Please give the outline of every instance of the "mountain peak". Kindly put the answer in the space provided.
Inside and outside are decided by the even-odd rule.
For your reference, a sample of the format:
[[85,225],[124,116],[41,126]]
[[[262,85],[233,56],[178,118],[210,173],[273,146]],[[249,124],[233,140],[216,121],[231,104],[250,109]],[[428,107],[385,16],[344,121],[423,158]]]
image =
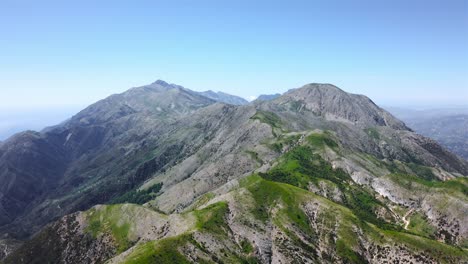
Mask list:
[[305,85],[301,87],[293,89],[291,89],[285,94],[296,93],[303,93],[305,92],[309,94],[318,93],[334,93],[349,94],[336,86],[332,84],[326,83],[310,83]]
[[160,85],[165,87],[170,86],[170,84],[163,80],[159,79],[157,80],[151,84],[155,84]]
[[402,130],[408,130],[405,124],[394,117],[389,113],[379,107],[370,99],[366,96],[348,93],[334,85],[323,83],[310,83],[299,88],[290,90],[282,96],[274,101],[284,104],[292,103],[297,104],[299,102],[302,108],[313,112],[317,115],[321,116],[331,120],[339,120],[353,123],[364,127],[371,126],[389,126],[395,129]]

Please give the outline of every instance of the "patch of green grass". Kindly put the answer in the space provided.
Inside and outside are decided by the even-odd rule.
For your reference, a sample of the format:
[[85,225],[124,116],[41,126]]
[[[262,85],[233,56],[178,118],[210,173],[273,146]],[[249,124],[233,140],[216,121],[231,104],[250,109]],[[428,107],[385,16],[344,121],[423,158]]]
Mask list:
[[295,135],[284,135],[282,138],[282,142],[287,145],[292,145],[297,143],[301,137],[301,134],[297,134]]
[[191,207],[192,208],[197,208],[205,204],[209,201],[215,197],[215,194],[211,192],[207,192],[209,193],[206,193],[197,199]]
[[423,180],[430,181],[440,181],[434,174],[430,167],[421,165],[417,163],[411,162],[388,161],[382,163],[391,173],[396,174],[412,175]]
[[226,223],[225,219],[226,215],[229,211],[229,208],[227,202],[218,202],[200,210],[195,210],[194,213],[198,220],[197,227],[199,230],[208,232],[214,234],[222,235],[227,233],[226,232],[229,228]]
[[367,136],[368,135],[372,138],[378,140],[380,140],[380,135],[376,128],[372,127],[373,128],[367,128],[363,130],[366,132]]
[[436,231],[436,228],[429,224],[426,216],[423,215],[419,213],[413,213],[410,218],[410,223],[408,226],[408,231],[412,233],[433,239]]
[[[355,228],[360,228],[365,236],[378,245],[404,245],[414,250],[415,254],[419,252],[430,255],[442,263],[456,263],[468,257],[466,250],[461,249],[432,240],[393,230],[385,230],[364,221],[356,214],[355,210],[348,210],[337,204],[314,195],[306,191],[288,184],[264,180],[256,174],[242,179],[240,187],[249,189],[256,202],[255,209],[251,209],[255,217],[263,221],[270,221],[284,231],[286,235],[301,247],[307,249],[308,245],[304,244],[291,229],[287,228],[291,224],[304,232],[313,241],[315,235],[313,230],[310,230],[308,220],[302,212],[301,204],[315,200],[323,205],[323,210],[317,216],[316,223],[322,223],[321,228],[333,230],[339,221],[336,245],[337,253],[345,263],[361,263],[365,262],[363,258],[358,252],[359,240],[355,232]],[[372,198],[364,196],[356,199],[364,203],[372,202]],[[275,207],[276,214],[272,213]],[[335,239],[331,237],[327,239]]]
[[330,134],[326,132],[322,133],[313,133],[307,137],[307,139],[308,143],[315,147],[323,148],[327,146],[333,149],[337,149],[338,148],[338,144],[332,139]]
[[282,156],[279,164],[267,172],[265,173],[260,173],[259,175],[268,180],[287,183],[304,189],[307,189],[309,182],[318,179],[326,179],[335,182],[351,181],[351,178],[345,172],[339,169],[336,170],[331,167],[332,166],[317,154],[314,154],[312,148],[308,146],[298,146]]
[[[286,183],[307,190],[310,182],[317,182],[323,179],[327,180],[335,184],[345,196],[342,204],[349,208],[361,219],[372,223],[384,229],[399,229],[397,225],[389,224],[376,216],[375,211],[380,207],[387,207],[379,201],[369,192],[362,187],[352,184],[352,179],[347,173],[340,169],[333,169],[330,163],[326,161],[319,155],[313,153],[313,149],[308,146],[298,146],[282,156],[278,165],[265,173],[258,173],[263,178],[272,181]],[[321,137],[313,137],[313,142],[323,142]]]
[[88,226],[86,230],[95,238],[101,234],[106,233],[111,234],[115,241],[118,253],[122,252],[129,248],[132,244],[128,237],[130,227],[130,223],[124,222],[119,221],[121,212],[120,207],[122,205],[108,205],[103,209],[91,209],[88,213]]
[[124,263],[129,264],[149,263],[160,264],[171,264],[176,263],[185,264],[191,263],[186,257],[179,252],[178,248],[186,244],[190,237],[191,236],[186,234],[180,236],[168,238],[157,241],[153,241],[140,245],[129,255],[125,258]]
[[430,181],[434,181],[439,179],[434,175],[434,174],[431,169],[425,166],[420,165],[413,163],[406,163],[405,165],[409,167],[414,174],[415,174],[424,180]]
[[440,263],[458,263],[456,259],[460,257],[468,259],[468,254],[466,250],[447,245],[433,240],[409,234],[400,232],[388,230],[382,230],[381,232],[387,237],[397,241],[405,244],[417,250],[420,250],[430,254],[438,259]]
[[254,116],[251,117],[251,119],[255,119],[261,121],[259,122],[265,123],[269,125],[273,128],[281,128],[283,123],[280,117],[274,113],[273,112],[258,110],[257,111]]
[[337,254],[341,257],[348,263],[366,263],[365,259],[351,248],[343,239],[338,239],[336,243],[336,250]]
[[283,134],[279,135],[275,135],[276,137],[274,142],[266,143],[266,146],[272,150],[278,153],[281,153],[286,146],[292,146],[298,143],[299,139],[300,139],[301,135],[290,135]]
[[246,239],[243,239],[240,243],[241,248],[244,253],[249,254],[253,252],[254,248],[250,242]]
[[443,189],[448,192],[451,193],[457,192],[466,196],[468,193],[468,179],[462,177],[445,181],[431,181],[425,180],[413,175],[401,174],[391,174],[387,176],[393,181],[406,189],[411,190],[414,188],[422,188],[420,187]]
[[303,201],[302,200],[303,194],[307,192],[299,188],[277,183],[272,181],[262,180],[260,179],[246,188],[252,193],[252,194],[257,206],[251,213],[258,219],[265,222],[272,218],[271,209],[280,203],[283,204],[280,211],[280,215],[285,217],[291,221],[296,226],[307,233],[311,233],[311,231],[307,217],[300,207]]

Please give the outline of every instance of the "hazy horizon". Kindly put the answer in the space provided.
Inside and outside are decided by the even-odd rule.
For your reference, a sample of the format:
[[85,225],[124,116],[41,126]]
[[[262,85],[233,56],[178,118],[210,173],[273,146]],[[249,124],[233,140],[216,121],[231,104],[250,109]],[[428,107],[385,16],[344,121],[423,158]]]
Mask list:
[[[43,129],[50,126],[56,125],[70,118],[88,106],[108,96],[106,96],[97,100],[87,104],[65,105],[37,106],[15,108],[0,106],[0,140],[3,141],[15,134],[27,130],[41,131]],[[446,105],[442,104],[438,105],[427,105],[407,104],[403,103],[399,104],[381,104],[372,98],[369,98],[381,107],[389,111],[390,108],[417,111],[425,111],[441,109],[450,110],[462,110],[464,114],[468,113],[468,105]],[[249,101],[255,98],[245,98],[236,94],[232,94],[243,98]],[[290,89],[283,89],[283,91],[279,91],[279,93],[283,93]]]

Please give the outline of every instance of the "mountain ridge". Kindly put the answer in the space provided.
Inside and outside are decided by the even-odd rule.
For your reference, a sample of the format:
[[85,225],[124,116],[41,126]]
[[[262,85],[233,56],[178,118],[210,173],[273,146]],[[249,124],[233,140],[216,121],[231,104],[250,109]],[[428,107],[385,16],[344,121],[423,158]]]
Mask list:
[[[238,192],[233,187],[251,174],[266,173],[263,177],[279,180],[269,174],[284,159],[312,151],[320,156],[307,156],[348,173],[345,181],[334,179],[333,184],[340,186],[352,183],[372,189],[371,195],[377,193],[390,197],[392,206],[399,206],[397,202],[413,206],[407,199],[408,194],[399,185],[395,188],[393,173],[410,173],[425,180],[436,181],[452,180],[468,175],[468,163],[458,158],[431,140],[415,134],[403,123],[362,95],[353,95],[329,84],[311,84],[292,90],[273,100],[238,106],[217,102],[180,86],[159,80],[150,85],[133,88],[124,93],[110,96],[88,107],[63,124],[41,133],[29,132],[16,136],[0,145],[0,182],[10,182],[1,189],[0,207],[9,217],[1,220],[0,233],[17,235],[13,238],[25,239],[51,221],[78,211],[86,211],[97,204],[108,203],[115,198],[143,193],[159,184],[159,191],[148,194],[151,199],[144,202],[146,208],[177,218],[183,213],[197,208],[197,202],[211,192],[220,194],[207,199],[221,199],[223,193],[233,195]],[[457,220],[456,211],[433,213],[427,207],[419,213],[429,216],[431,225],[439,224],[440,238],[449,243],[463,243],[467,232],[454,224],[442,224],[444,219]],[[320,180],[307,186],[308,191],[342,205],[347,191],[341,187],[332,191],[324,187],[325,181]],[[28,164],[36,164],[52,168],[46,179],[34,172],[42,170]],[[48,187],[39,192],[26,192],[45,179]],[[392,212],[378,206],[374,205],[387,214]],[[265,261],[272,256],[259,254]],[[396,189],[391,196],[386,191],[392,188]],[[230,206],[237,206],[235,202],[228,200]],[[57,230],[48,229],[51,235]],[[255,245],[258,250],[265,245]],[[430,200],[432,208],[436,201]],[[24,247],[30,247],[29,241]]]

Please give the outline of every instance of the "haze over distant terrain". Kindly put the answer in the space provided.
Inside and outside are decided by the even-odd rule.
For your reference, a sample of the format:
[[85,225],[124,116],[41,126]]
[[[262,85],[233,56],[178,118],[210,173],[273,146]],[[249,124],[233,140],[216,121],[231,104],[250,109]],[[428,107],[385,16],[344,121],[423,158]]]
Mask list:
[[404,121],[407,125],[418,133],[437,140],[438,142],[463,158],[468,159],[468,105],[467,107],[430,109],[422,110],[409,109],[390,107],[385,107],[394,115]]
[[77,106],[74,107],[68,106],[61,107],[25,109],[0,109],[0,140],[4,140],[16,133],[27,130],[32,130],[39,131],[45,128],[45,127],[59,124],[78,112],[83,107]]

